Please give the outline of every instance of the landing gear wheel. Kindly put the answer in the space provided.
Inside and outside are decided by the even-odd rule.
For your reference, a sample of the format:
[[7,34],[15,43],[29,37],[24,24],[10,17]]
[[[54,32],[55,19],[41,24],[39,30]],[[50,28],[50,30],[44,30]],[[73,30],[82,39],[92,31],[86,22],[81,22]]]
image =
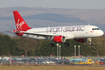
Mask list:
[[54,43],[50,43],[49,46],[52,47],[54,46]]
[[91,46],[92,44],[90,41],[89,45]]
[[67,47],[69,46],[69,43],[65,43],[64,46]]

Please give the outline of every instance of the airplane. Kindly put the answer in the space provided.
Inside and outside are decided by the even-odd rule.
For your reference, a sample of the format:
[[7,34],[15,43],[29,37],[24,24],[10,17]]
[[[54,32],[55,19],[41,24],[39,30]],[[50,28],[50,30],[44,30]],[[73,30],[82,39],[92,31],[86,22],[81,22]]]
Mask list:
[[[90,45],[91,43],[91,38],[102,36],[104,33],[100,28],[99,30],[99,27],[92,25],[86,25],[70,26],[65,26],[51,27],[35,28],[33,28],[29,27],[22,17],[21,16],[18,11],[13,11],[14,18],[16,27],[16,30],[12,29],[14,30],[12,32],[14,33],[18,36],[20,36],[33,39],[40,40],[51,40],[51,43],[48,45],[53,46],[54,46],[54,43],[53,42],[59,43],[63,43],[68,40],[73,39],[76,41],[81,42],[79,43],[84,43],[88,41],[90,41]],[[68,46],[69,46],[69,43],[66,43],[63,45]]]

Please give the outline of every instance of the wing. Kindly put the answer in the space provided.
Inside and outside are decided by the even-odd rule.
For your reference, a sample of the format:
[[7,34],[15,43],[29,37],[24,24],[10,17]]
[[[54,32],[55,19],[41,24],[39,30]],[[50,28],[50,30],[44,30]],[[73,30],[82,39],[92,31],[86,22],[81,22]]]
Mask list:
[[63,36],[67,39],[73,39],[75,37],[71,34],[51,34],[47,33],[49,34],[43,33],[26,33],[26,32],[23,34],[29,35],[42,36],[47,38],[50,37],[59,36]]

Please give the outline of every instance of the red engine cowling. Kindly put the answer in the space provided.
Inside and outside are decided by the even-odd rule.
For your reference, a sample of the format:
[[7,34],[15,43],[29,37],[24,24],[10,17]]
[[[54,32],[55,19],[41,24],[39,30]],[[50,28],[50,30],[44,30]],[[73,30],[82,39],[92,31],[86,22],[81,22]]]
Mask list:
[[77,41],[81,43],[84,43],[88,41],[88,39],[74,39]]
[[53,40],[55,41],[53,42],[61,43],[66,41],[65,37],[63,36],[54,36]]

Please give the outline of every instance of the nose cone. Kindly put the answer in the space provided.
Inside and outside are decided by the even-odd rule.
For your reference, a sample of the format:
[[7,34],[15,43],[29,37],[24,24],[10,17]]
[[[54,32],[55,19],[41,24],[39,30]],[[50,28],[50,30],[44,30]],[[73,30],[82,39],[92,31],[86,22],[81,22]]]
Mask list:
[[104,35],[104,33],[101,29],[100,32],[100,36]]

